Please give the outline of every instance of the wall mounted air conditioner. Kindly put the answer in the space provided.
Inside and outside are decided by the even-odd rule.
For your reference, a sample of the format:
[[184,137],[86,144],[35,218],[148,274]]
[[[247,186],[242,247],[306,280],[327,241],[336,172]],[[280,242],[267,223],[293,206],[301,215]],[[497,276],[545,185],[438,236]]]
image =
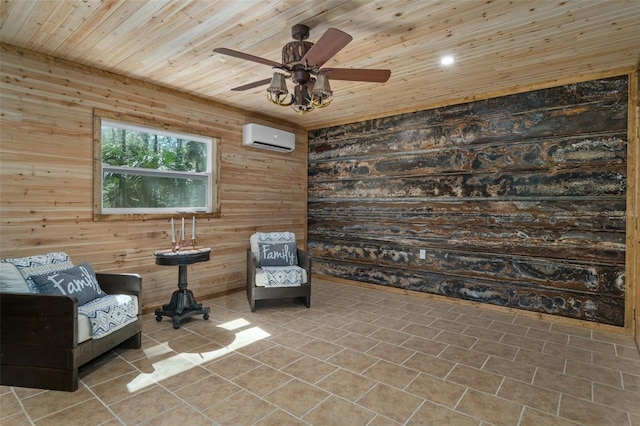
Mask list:
[[243,145],[282,152],[292,152],[295,147],[295,135],[292,133],[252,123],[243,125]]

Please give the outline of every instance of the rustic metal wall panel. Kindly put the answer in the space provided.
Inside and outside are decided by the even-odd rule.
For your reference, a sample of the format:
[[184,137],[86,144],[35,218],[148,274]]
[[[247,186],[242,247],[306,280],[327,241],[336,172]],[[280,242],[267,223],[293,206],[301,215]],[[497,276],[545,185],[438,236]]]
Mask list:
[[[625,221],[627,126],[627,76],[622,76],[334,127],[315,130],[309,133],[309,249],[315,260],[314,269],[320,274],[622,326],[624,319],[625,276]],[[419,259],[419,249],[426,249],[426,259]]]

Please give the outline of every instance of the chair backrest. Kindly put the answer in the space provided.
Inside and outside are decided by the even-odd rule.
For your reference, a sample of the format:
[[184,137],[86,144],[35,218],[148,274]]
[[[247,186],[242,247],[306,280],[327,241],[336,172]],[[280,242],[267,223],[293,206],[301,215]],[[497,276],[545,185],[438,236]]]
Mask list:
[[253,234],[250,238],[250,243],[251,251],[256,261],[259,261],[259,247],[260,243],[269,243],[271,244],[296,242],[296,238],[295,233],[284,231],[286,232],[276,232],[266,233],[258,232]]

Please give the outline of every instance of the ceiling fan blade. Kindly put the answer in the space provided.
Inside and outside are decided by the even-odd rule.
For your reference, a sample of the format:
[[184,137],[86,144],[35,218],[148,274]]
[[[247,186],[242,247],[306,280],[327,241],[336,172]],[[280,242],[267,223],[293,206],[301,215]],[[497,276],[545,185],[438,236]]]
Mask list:
[[302,58],[301,63],[309,67],[320,67],[348,44],[353,39],[350,35],[340,30],[333,28],[329,28]]
[[319,71],[320,74],[324,74],[332,80],[358,81],[369,82],[384,83],[390,78],[391,72],[390,70],[376,69],[358,69],[336,68],[326,68]]
[[216,48],[212,50],[214,52],[234,57],[259,63],[273,67],[288,69],[286,66],[280,63],[252,55],[237,51],[225,48]]
[[262,80],[236,87],[231,89],[233,91],[244,91],[270,83],[272,79],[270,78]]

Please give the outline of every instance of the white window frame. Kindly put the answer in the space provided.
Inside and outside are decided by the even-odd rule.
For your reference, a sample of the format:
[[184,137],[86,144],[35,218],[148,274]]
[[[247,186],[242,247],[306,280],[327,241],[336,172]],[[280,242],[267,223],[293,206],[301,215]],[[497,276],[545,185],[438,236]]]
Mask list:
[[[171,129],[166,125],[152,125],[146,124],[146,120],[117,114],[95,111],[94,118],[94,163],[98,167],[94,168],[95,182],[99,182],[94,189],[94,219],[99,220],[109,218],[128,218],[134,215],[138,217],[165,217],[183,213],[191,215],[210,216],[218,214],[217,192],[217,176],[219,168],[219,162],[217,158],[217,138],[205,136],[187,132],[182,129]],[[207,163],[205,172],[190,172],[108,165],[102,162],[102,125],[130,130],[204,143],[206,147]],[[104,207],[103,193],[104,177],[105,172],[125,173],[130,175],[175,178],[184,178],[205,181],[207,186],[206,197],[206,205],[194,207],[189,206],[156,208],[152,207],[110,208]]]

